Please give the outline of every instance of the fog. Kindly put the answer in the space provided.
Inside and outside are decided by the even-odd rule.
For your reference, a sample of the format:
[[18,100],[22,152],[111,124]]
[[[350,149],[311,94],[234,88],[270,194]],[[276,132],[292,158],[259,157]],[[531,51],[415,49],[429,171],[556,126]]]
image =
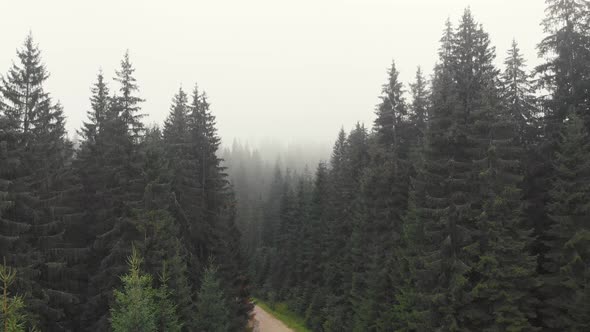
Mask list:
[[261,141],[312,143],[320,145],[331,144],[341,126],[351,128],[357,120],[371,124],[375,105],[389,65],[395,58],[403,82],[411,81],[418,64],[429,74],[435,60],[438,42],[447,16],[455,23],[465,7],[470,6],[475,16],[490,34],[500,62],[514,37],[532,66],[537,63],[535,47],[543,34],[539,24],[543,16],[544,1],[472,0],[441,1],[437,0],[387,1],[310,0],[290,1],[263,0],[243,1],[71,1],[10,1],[2,4],[0,41],[5,51],[0,53],[0,72],[5,73],[16,55],[8,50],[20,47],[29,30],[40,46],[51,77],[47,85],[49,92],[63,104],[68,120],[67,127],[71,135],[80,126],[89,107],[90,88],[100,67],[111,78],[125,50],[129,49],[142,95],[146,100],[142,108],[148,115],[148,123],[162,123],[168,112],[171,98],[180,85],[190,91],[196,81],[208,93],[222,138],[229,145],[236,137],[255,146]]

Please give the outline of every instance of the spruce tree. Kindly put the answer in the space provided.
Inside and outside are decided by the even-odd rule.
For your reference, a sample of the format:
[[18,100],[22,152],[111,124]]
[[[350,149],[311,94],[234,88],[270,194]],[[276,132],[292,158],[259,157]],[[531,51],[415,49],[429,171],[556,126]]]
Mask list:
[[517,42],[513,40],[511,47],[508,51],[504,63],[505,68],[501,76],[502,86],[502,97],[509,111],[508,115],[517,127],[517,132],[516,136],[519,140],[522,146],[529,146],[536,142],[535,137],[537,133],[536,129],[539,125],[538,116],[539,111],[536,106],[536,99],[534,95],[534,88],[531,76],[526,70],[526,62],[518,46]]
[[2,93],[5,99],[3,107],[3,155],[7,158],[3,176],[8,186],[7,192],[11,202],[10,208],[4,212],[3,219],[12,236],[7,258],[10,264],[18,267],[20,272],[15,287],[24,294],[35,319],[49,330],[59,330],[71,328],[69,319],[65,315],[65,308],[78,300],[74,287],[68,278],[71,274],[69,269],[76,253],[65,238],[67,227],[78,221],[74,208],[66,203],[75,187],[75,179],[67,168],[73,152],[71,143],[66,138],[63,110],[44,89],[44,84],[49,75],[42,61],[39,47],[33,43],[32,35],[28,35],[22,49],[16,51],[19,61],[13,64],[6,77],[2,79]]
[[11,296],[10,288],[15,281],[16,277],[16,271],[8,266],[4,264],[0,264],[0,282],[2,295],[0,299],[0,304],[1,308],[0,313],[0,327],[7,332],[26,332],[27,318],[25,311],[25,305],[22,297],[18,296]]
[[583,331],[590,328],[590,317],[589,313],[590,293],[587,282],[590,271],[590,232],[586,219],[588,215],[588,169],[590,154],[588,143],[588,132],[581,118],[573,112],[568,119],[563,132],[562,140],[556,153],[556,174],[550,194],[549,213],[552,223],[547,235],[547,244],[548,250],[544,267],[547,272],[543,277],[544,284],[543,288],[545,300],[542,313],[544,326],[547,330],[556,331],[562,330]]
[[[189,114],[190,127],[189,132],[193,150],[197,158],[197,171],[201,192],[201,199],[200,203],[203,226],[202,231],[207,238],[203,241],[206,250],[200,253],[213,254],[219,261],[219,275],[226,294],[228,298],[228,306],[232,317],[230,328],[239,329],[247,324],[252,306],[249,300],[249,288],[245,265],[240,250],[240,234],[235,223],[235,202],[222,161],[217,155],[221,141],[217,132],[215,116],[212,114],[206,93],[201,94],[195,86],[192,97]],[[206,257],[201,257],[202,261]],[[215,242],[211,242],[214,238]]]
[[134,249],[131,256],[128,259],[129,273],[121,277],[123,285],[123,289],[114,291],[115,302],[110,311],[111,316],[110,321],[112,330],[116,332],[138,331],[145,332],[157,331],[157,320],[158,304],[156,301],[156,292],[152,286],[152,277],[148,274],[143,274],[140,268],[142,259],[138,252]]
[[178,306],[173,302],[174,296],[174,292],[168,288],[169,278],[166,263],[164,263],[162,267],[162,271],[160,275],[160,287],[156,290],[155,297],[156,306],[157,308],[156,319],[157,331],[163,331],[178,332],[182,331],[182,324],[178,315]]
[[425,329],[426,311],[420,299],[416,283],[420,278],[416,271],[420,269],[418,258],[424,240],[421,221],[416,207],[424,203],[424,191],[422,187],[424,183],[420,181],[424,165],[424,155],[426,147],[426,138],[429,116],[431,109],[430,91],[420,67],[418,67],[414,83],[410,84],[412,101],[409,107],[409,131],[408,144],[410,148],[409,161],[408,205],[404,215],[398,247],[398,257],[396,267],[396,285],[395,304],[386,309],[393,328],[397,331],[409,331]]
[[203,273],[202,282],[198,293],[197,312],[197,331],[218,332],[225,332],[230,331],[229,320],[230,322],[230,312],[226,303],[226,299],[222,290],[216,267],[211,263]]
[[325,252],[326,243],[324,241],[328,232],[326,231],[328,214],[327,210],[329,195],[329,172],[327,166],[324,162],[320,162],[317,168],[309,204],[309,220],[304,231],[303,246],[303,266],[302,270],[303,274],[303,279],[301,282],[304,289],[303,293],[306,301],[305,315],[304,316],[307,324],[313,329],[320,329],[323,323],[324,316],[332,316],[329,312],[325,313],[320,312],[324,307],[328,312],[332,309],[324,306],[327,285],[324,276],[324,261],[331,258],[326,257]]
[[140,113],[141,109],[139,105],[145,100],[135,95],[139,89],[134,76],[135,70],[130,60],[129,52],[128,49],[125,53],[123,58],[120,63],[120,69],[116,73],[114,80],[120,84],[119,91],[120,95],[115,97],[116,102],[120,108],[119,115],[122,122],[127,126],[130,136],[138,144],[144,129],[141,119],[144,115]]
[[84,122],[83,127],[78,132],[87,144],[95,144],[97,135],[101,131],[101,127],[105,120],[109,108],[110,94],[107,84],[104,80],[104,76],[102,70],[99,70],[96,82],[91,89],[92,95],[90,99],[92,109],[87,112],[88,122]]
[[[550,94],[543,99],[543,140],[538,149],[541,171],[535,177],[537,185],[535,189],[540,197],[538,207],[538,212],[535,216],[535,231],[539,240],[534,250],[539,256],[539,274],[550,276],[556,271],[546,270],[554,265],[550,256],[558,249],[551,247],[554,235],[553,231],[557,226],[551,207],[554,201],[554,179],[560,174],[561,161],[555,159],[562,143],[562,133],[573,129],[564,129],[564,124],[568,119],[577,117],[588,131],[590,124],[588,113],[589,106],[587,97],[590,92],[590,75],[588,64],[590,60],[590,34],[588,30],[588,2],[580,0],[547,0],[546,16],[542,23],[546,36],[538,46],[539,55],[547,61],[536,68],[540,78],[541,87]],[[552,287],[549,283],[542,287],[543,303],[540,309],[540,324],[543,328],[550,329],[555,325],[550,298],[554,296]]]
[[587,112],[588,106],[586,99],[590,87],[588,63],[590,59],[590,35],[588,31],[588,5],[586,0],[546,0],[546,16],[542,22],[543,29],[547,35],[538,45],[539,56],[547,57],[547,61],[536,68],[540,75],[542,86],[551,92],[552,96],[548,100],[546,120],[549,132],[549,139],[556,143],[559,138],[560,124],[572,110],[582,118],[586,126],[588,126]]
[[[535,286],[531,281],[534,265],[524,249],[529,247],[530,240],[520,220],[521,198],[519,188],[523,173],[519,166],[519,152],[517,131],[513,117],[502,111],[497,84],[498,71],[493,67],[494,52],[487,35],[466,10],[457,29],[452,31],[449,23],[443,37],[439,62],[433,83],[433,105],[428,129],[424,168],[418,175],[416,185],[424,190],[424,195],[419,190],[413,194],[419,219],[425,220],[419,228],[426,240],[415,272],[418,276],[416,290],[426,290],[424,297],[431,313],[431,324],[439,328],[454,330],[502,326],[506,328],[525,329],[530,328],[530,320],[534,315],[529,302],[521,299],[529,297],[530,287],[524,287],[518,282],[528,279],[525,285]],[[501,297],[491,296],[484,291],[491,286],[503,284],[503,289],[512,289]],[[515,306],[505,311],[499,309],[490,317],[486,308],[498,305],[503,302],[502,307]]]
[[[140,144],[143,127],[139,121],[140,113],[139,103],[141,99],[135,95],[137,88],[133,74],[133,70],[127,52],[121,63],[121,70],[117,72],[121,95],[108,98],[108,107],[93,143],[87,139],[81,143],[81,149],[74,167],[82,183],[83,208],[86,212],[90,226],[87,231],[92,250],[89,265],[88,299],[85,306],[82,320],[85,328],[90,330],[107,328],[108,307],[112,297],[112,289],[118,285],[116,276],[123,274],[126,268],[124,260],[130,251],[131,242],[138,236],[132,223],[136,210],[143,208],[143,196],[146,183],[140,172],[143,165]],[[104,102],[96,103],[92,101],[100,99],[104,100],[106,95],[99,78],[91,100],[93,107],[98,109]]]
[[425,130],[428,117],[429,97],[429,93],[426,79],[422,70],[420,66],[419,66],[416,71],[414,83],[410,84],[411,91],[412,101],[410,105],[410,113],[412,121],[416,126]]

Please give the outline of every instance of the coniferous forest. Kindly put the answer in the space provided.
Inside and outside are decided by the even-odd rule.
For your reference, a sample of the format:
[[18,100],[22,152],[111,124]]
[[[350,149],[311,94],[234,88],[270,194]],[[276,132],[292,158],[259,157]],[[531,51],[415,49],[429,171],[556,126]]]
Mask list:
[[189,92],[180,87],[172,98],[166,121],[159,127],[144,124],[140,86],[128,51],[113,74],[100,71],[90,89],[87,118],[73,142],[66,131],[63,107],[46,88],[50,65],[45,65],[38,44],[30,33],[17,51],[12,67],[0,76],[0,246],[0,331],[244,331],[252,328],[253,298],[287,307],[315,331],[590,331],[590,2],[586,0],[547,0],[542,39],[537,42],[540,65],[529,68],[516,40],[508,50],[496,50],[485,29],[468,8],[461,17],[447,20],[441,32],[436,65],[431,74],[417,67],[413,82],[401,83],[395,61],[389,65],[372,125],[356,124],[351,130],[338,132],[330,157],[305,169],[286,160],[272,164],[262,158],[260,152],[238,143],[223,149],[208,95],[196,85]]

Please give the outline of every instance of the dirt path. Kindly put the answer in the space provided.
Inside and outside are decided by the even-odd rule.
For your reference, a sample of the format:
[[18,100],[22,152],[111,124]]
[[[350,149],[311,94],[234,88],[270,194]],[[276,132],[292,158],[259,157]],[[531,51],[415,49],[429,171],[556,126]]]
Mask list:
[[255,306],[254,311],[255,318],[255,323],[254,332],[292,332],[294,331],[286,326],[286,325],[258,306]]

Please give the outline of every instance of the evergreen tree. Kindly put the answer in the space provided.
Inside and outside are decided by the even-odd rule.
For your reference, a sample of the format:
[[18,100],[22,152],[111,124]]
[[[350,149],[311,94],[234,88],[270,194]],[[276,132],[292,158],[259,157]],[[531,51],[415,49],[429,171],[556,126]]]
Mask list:
[[194,331],[196,328],[196,319],[195,317],[196,307],[193,301],[193,291],[188,279],[188,270],[186,260],[179,251],[172,258],[168,259],[165,263],[167,267],[167,278],[161,280],[161,287],[166,286],[170,293],[169,296],[176,307],[179,322],[182,324],[182,331]]
[[548,207],[552,223],[548,233],[546,261],[544,268],[547,272],[544,276],[544,294],[546,299],[543,308],[543,323],[547,330],[556,331],[562,330],[583,331],[590,328],[590,317],[589,313],[590,293],[587,282],[590,271],[590,233],[586,219],[588,212],[587,196],[589,192],[587,172],[590,154],[588,146],[588,133],[581,118],[572,113],[565,126],[556,159],[556,175],[550,194],[551,201]]
[[384,313],[388,312],[385,304],[394,302],[398,275],[394,268],[396,264],[393,259],[398,253],[404,211],[407,206],[409,178],[408,160],[409,156],[409,124],[407,120],[407,106],[403,97],[402,84],[398,80],[398,74],[394,63],[389,71],[388,82],[383,86],[380,104],[377,109],[377,116],[374,127],[375,141],[370,150],[371,161],[363,177],[361,188],[362,202],[368,206],[362,210],[369,214],[361,218],[367,222],[365,227],[366,239],[373,239],[371,244],[367,243],[362,250],[370,262],[366,266],[366,276],[362,277],[366,283],[365,294],[361,296],[356,305],[354,330],[374,331],[391,329],[392,319]]
[[66,306],[77,301],[74,286],[68,280],[70,265],[75,258],[71,255],[80,254],[68,249],[69,245],[64,238],[68,225],[77,222],[75,208],[66,203],[75,187],[74,179],[67,167],[73,152],[71,143],[66,138],[63,110],[59,103],[55,103],[44,89],[44,84],[49,75],[42,61],[39,48],[34,44],[32,36],[28,34],[22,49],[16,51],[19,61],[14,64],[2,82],[2,93],[5,99],[3,107],[3,154],[7,163],[3,176],[8,186],[7,192],[11,205],[3,214],[3,224],[11,235],[7,258],[10,264],[19,267],[20,274],[15,284],[18,291],[24,294],[34,317],[48,330],[61,330],[69,328],[64,311]]
[[539,55],[548,58],[547,62],[537,67],[537,71],[541,73],[541,80],[542,86],[550,91],[552,95],[548,100],[546,120],[549,132],[549,139],[557,143],[560,129],[559,123],[565,119],[572,109],[582,118],[586,126],[588,126],[587,115],[588,107],[586,97],[589,91],[589,75],[588,62],[590,58],[590,35],[588,31],[588,5],[586,0],[547,0],[546,16],[542,23],[544,31],[547,35],[538,46]]
[[[91,330],[108,328],[108,309],[112,296],[112,291],[118,284],[116,276],[125,272],[124,260],[130,251],[131,242],[137,237],[132,221],[137,209],[142,209],[144,190],[146,183],[140,172],[143,165],[139,139],[144,127],[139,123],[140,99],[133,94],[138,90],[133,77],[133,71],[127,52],[121,63],[121,69],[118,73],[122,96],[109,98],[108,108],[93,144],[87,139],[81,143],[81,150],[75,163],[74,168],[82,183],[83,208],[86,212],[90,227],[87,231],[88,240],[92,242],[91,258],[89,264],[90,276],[88,284],[88,296],[83,315],[84,327]],[[98,84],[91,101],[103,98],[106,94]],[[103,103],[93,103],[93,107],[97,108]]]
[[2,285],[1,309],[0,314],[0,325],[3,329],[3,331],[10,332],[24,332],[26,329],[26,315],[24,311],[24,302],[21,296],[10,296],[9,287],[15,282],[16,276],[16,271],[4,265],[0,265],[0,282]]
[[197,331],[218,332],[223,332],[230,331],[228,322],[230,321],[230,312],[218,277],[216,268],[211,262],[203,274],[201,287],[198,293],[197,312]]
[[134,94],[139,90],[134,74],[135,70],[130,60],[129,52],[127,49],[120,64],[120,70],[116,71],[116,77],[113,79],[120,84],[119,91],[121,95],[115,97],[115,101],[120,109],[118,110],[121,121],[125,124],[129,131],[129,133],[135,143],[138,143],[143,132],[143,125],[140,119],[145,115],[138,113],[142,110],[139,105],[144,100]]
[[[221,160],[217,155],[220,144],[220,139],[217,133],[215,117],[210,110],[210,106],[205,93],[200,93],[195,86],[189,112],[189,133],[192,145],[193,153],[196,153],[197,164],[196,168],[201,191],[200,199],[202,228],[194,228],[199,231],[198,236],[206,236],[202,241],[204,248],[200,253],[205,254],[211,254],[219,259],[219,273],[224,291],[228,298],[228,306],[230,310],[232,319],[230,326],[233,329],[239,329],[247,324],[252,306],[249,300],[248,280],[246,275],[246,271],[240,250],[240,234],[235,224],[235,201]],[[201,256],[201,262],[206,258]],[[212,244],[211,240],[216,240]]]
[[411,134],[408,136],[412,146],[412,163],[415,169],[417,163],[419,163],[420,154],[423,152],[422,150],[425,143],[424,138],[427,128],[428,114],[430,106],[430,97],[426,79],[420,67],[418,67],[416,74],[414,83],[410,84],[412,100],[411,104],[409,106],[409,120],[411,128]]
[[101,69],[97,75],[97,80],[91,89],[92,95],[90,99],[91,105],[91,110],[87,112],[88,122],[84,122],[83,128],[78,132],[87,144],[96,144],[96,139],[102,128],[101,127],[104,122],[108,112],[110,99],[109,90],[103,75],[102,71]]
[[182,324],[177,314],[178,307],[173,303],[173,292],[168,287],[169,279],[166,268],[166,264],[164,264],[160,276],[160,287],[156,290],[155,297],[156,306],[157,308],[156,318],[157,331],[163,331],[178,332],[182,331]]
[[[590,75],[588,64],[590,60],[590,33],[588,29],[588,2],[580,0],[567,0],[563,1],[549,0],[546,4],[546,16],[542,23],[546,36],[538,46],[539,55],[545,58],[546,62],[537,67],[541,87],[549,94],[543,98],[543,139],[538,149],[540,170],[535,176],[537,187],[533,189],[538,193],[540,203],[536,205],[538,212],[535,216],[535,233],[538,239],[535,250],[539,257],[539,273],[545,277],[554,274],[555,270],[546,270],[556,268],[551,257],[556,249],[551,247],[555,235],[553,230],[558,227],[555,220],[551,215],[556,212],[551,211],[555,198],[552,194],[556,183],[553,179],[559,176],[562,161],[555,159],[562,143],[563,125],[569,117],[578,117],[588,131],[590,121],[588,117],[588,102]],[[554,326],[559,326],[552,315],[553,307],[549,304],[555,295],[550,282],[541,289],[543,304],[539,310],[541,327],[549,330]]]
[[[454,33],[448,24],[442,42],[440,60],[433,85],[433,108],[430,119],[424,169],[418,177],[418,188],[425,188],[424,196],[419,192],[415,193],[418,217],[424,220],[423,230],[426,241],[421,259],[417,289],[426,288],[426,300],[430,303],[431,323],[438,328],[454,330],[503,326],[508,329],[528,329],[533,315],[530,302],[521,300],[529,297],[534,266],[524,250],[531,242],[519,219],[521,200],[519,189],[522,174],[519,166],[519,150],[514,119],[502,111],[496,85],[498,72],[492,64],[494,53],[487,36],[467,9]],[[508,291],[500,297],[491,296],[486,289],[498,284]],[[489,306],[509,308],[505,311],[498,308],[490,318],[488,311]]]
[[526,146],[534,144],[538,126],[538,111],[536,105],[536,99],[534,95],[534,89],[532,80],[530,76],[526,71],[526,63],[517,43],[513,40],[511,47],[508,51],[504,62],[505,68],[501,76],[501,80],[503,85],[502,93],[502,97],[505,102],[508,109],[509,113],[507,114],[517,127],[518,131],[516,136],[520,141],[521,145]]
[[[191,283],[195,288],[199,283],[200,277],[201,263],[206,253],[207,244],[206,227],[203,221],[203,211],[201,179],[199,172],[197,149],[191,135],[190,131],[193,125],[193,121],[189,114],[188,96],[180,89],[173,99],[169,115],[165,122],[163,133],[164,155],[167,161],[170,174],[170,189],[174,196],[175,203],[170,206],[171,210],[180,227],[182,242],[192,254],[188,261],[191,273]],[[196,287],[192,292],[196,294]]]
[[152,279],[150,275],[141,273],[140,266],[142,259],[134,248],[131,256],[128,258],[129,272],[121,278],[123,285],[123,291],[115,290],[114,294],[115,298],[114,306],[110,311],[111,315],[110,319],[112,330],[116,332],[138,331],[145,332],[157,331],[157,320],[158,304],[156,301],[156,292],[152,287]]

